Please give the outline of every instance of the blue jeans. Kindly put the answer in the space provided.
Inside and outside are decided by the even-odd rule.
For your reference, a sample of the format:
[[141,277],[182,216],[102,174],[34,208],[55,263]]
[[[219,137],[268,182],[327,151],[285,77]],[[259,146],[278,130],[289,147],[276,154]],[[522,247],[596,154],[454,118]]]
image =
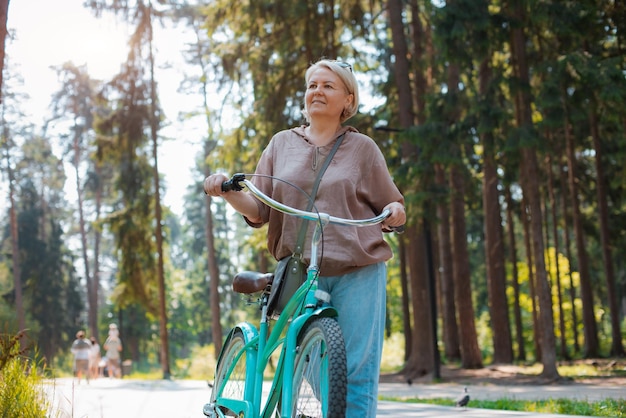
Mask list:
[[386,304],[386,264],[383,262],[364,267],[354,272],[345,275],[319,278],[319,288],[331,294],[331,303],[337,310],[339,315],[338,320],[345,340],[347,356],[348,386],[346,418],[375,418],[377,409],[378,386],[385,326]]

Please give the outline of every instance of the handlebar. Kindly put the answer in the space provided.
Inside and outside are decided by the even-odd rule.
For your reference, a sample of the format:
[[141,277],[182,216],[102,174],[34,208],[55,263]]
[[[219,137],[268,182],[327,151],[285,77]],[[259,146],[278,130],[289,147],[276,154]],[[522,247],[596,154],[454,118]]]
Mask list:
[[[237,173],[232,176],[232,178],[222,184],[221,188],[223,192],[234,191],[242,191],[244,184],[252,194],[258,199],[270,207],[283,213],[296,216],[306,220],[317,221],[321,220],[325,223],[354,226],[360,227],[378,224],[385,220],[390,214],[390,210],[385,210],[378,216],[368,219],[357,220],[344,218],[335,217],[324,213],[311,212],[293,208],[277,201],[268,196],[258,189],[255,185],[245,178],[245,174]],[[404,233],[404,225],[397,227],[390,228],[397,233]]]

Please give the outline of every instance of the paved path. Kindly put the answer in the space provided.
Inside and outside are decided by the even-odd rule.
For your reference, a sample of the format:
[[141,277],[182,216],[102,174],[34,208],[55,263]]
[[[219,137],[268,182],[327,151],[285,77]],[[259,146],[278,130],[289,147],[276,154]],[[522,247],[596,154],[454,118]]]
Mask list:
[[[467,386],[471,398],[479,400],[493,400],[505,398],[524,400],[537,400],[562,398],[589,401],[596,401],[604,399],[623,399],[626,403],[626,386],[619,385],[566,383],[567,384],[543,385],[481,385]],[[461,384],[449,383],[408,385],[393,383],[380,383],[379,388],[380,396],[423,398],[447,398],[456,399],[462,395],[465,386]]]
[[[176,381],[158,381],[102,379],[92,381],[88,384],[83,381],[79,384],[71,378],[54,380],[47,385],[48,394],[53,406],[52,417],[61,418],[202,418],[202,407],[210,395],[210,391],[205,382],[184,380]],[[467,387],[473,399],[493,399],[505,397],[520,399],[573,398],[591,401],[604,398],[626,399],[626,388],[601,386],[569,384],[561,386],[483,386]],[[566,418],[569,416],[511,412],[469,408],[453,408],[422,404],[414,404],[380,401],[377,417],[417,417],[508,418],[516,417],[555,418]],[[454,384],[408,385],[384,383],[380,385],[380,396],[442,397],[457,398],[463,390],[463,386]]]

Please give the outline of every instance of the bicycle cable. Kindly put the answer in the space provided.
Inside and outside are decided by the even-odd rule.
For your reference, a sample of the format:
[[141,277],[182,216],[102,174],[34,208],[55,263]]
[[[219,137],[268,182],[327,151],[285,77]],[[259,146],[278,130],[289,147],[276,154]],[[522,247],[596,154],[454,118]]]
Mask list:
[[[263,174],[245,174],[246,177],[259,177],[268,178],[272,180],[276,180],[288,185],[294,188],[305,196],[308,201],[312,206],[312,211],[316,213],[318,217],[317,223],[319,224],[321,233],[321,238],[320,236],[321,243],[320,250],[319,263],[320,269],[323,260],[324,254],[324,230],[320,213],[315,204],[315,202],[311,196],[303,189],[299,186],[287,180],[277,177],[271,175]],[[319,268],[318,270],[318,277],[319,275]]]

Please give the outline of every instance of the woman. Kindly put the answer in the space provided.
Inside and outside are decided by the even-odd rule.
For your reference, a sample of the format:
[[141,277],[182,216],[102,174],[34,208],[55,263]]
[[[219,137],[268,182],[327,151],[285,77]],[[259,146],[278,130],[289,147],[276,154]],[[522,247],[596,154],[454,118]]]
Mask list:
[[93,336],[91,336],[90,339],[92,345],[89,354],[89,373],[91,378],[95,378],[99,377],[99,364],[101,360],[100,346],[99,345],[96,338]]
[[[386,262],[393,254],[383,238],[382,231],[405,224],[404,199],[391,179],[384,157],[373,140],[342,123],[355,115],[358,109],[358,84],[349,64],[322,59],[307,69],[304,115],[309,124],[277,133],[264,150],[255,173],[269,175],[294,183],[305,190],[310,191],[318,170],[337,139],[344,134],[342,142],[322,178],[315,202],[317,210],[340,217],[356,219],[372,218],[387,208],[391,213],[382,226],[356,228],[328,225],[324,232],[323,255],[320,266],[319,288],[331,293],[331,302],[340,314],[338,320],[345,338],[348,361],[348,402],[346,417],[376,417],[378,382],[384,333],[386,286]],[[204,191],[211,196],[221,196],[255,228],[268,222],[268,249],[277,260],[293,253],[299,223],[298,219],[271,210],[248,193],[221,192],[221,184],[229,178],[223,174],[215,174],[205,178]],[[306,208],[306,197],[287,184],[264,177],[253,177],[252,181],[264,192],[276,200],[297,208]],[[305,260],[310,254],[305,250]]]

